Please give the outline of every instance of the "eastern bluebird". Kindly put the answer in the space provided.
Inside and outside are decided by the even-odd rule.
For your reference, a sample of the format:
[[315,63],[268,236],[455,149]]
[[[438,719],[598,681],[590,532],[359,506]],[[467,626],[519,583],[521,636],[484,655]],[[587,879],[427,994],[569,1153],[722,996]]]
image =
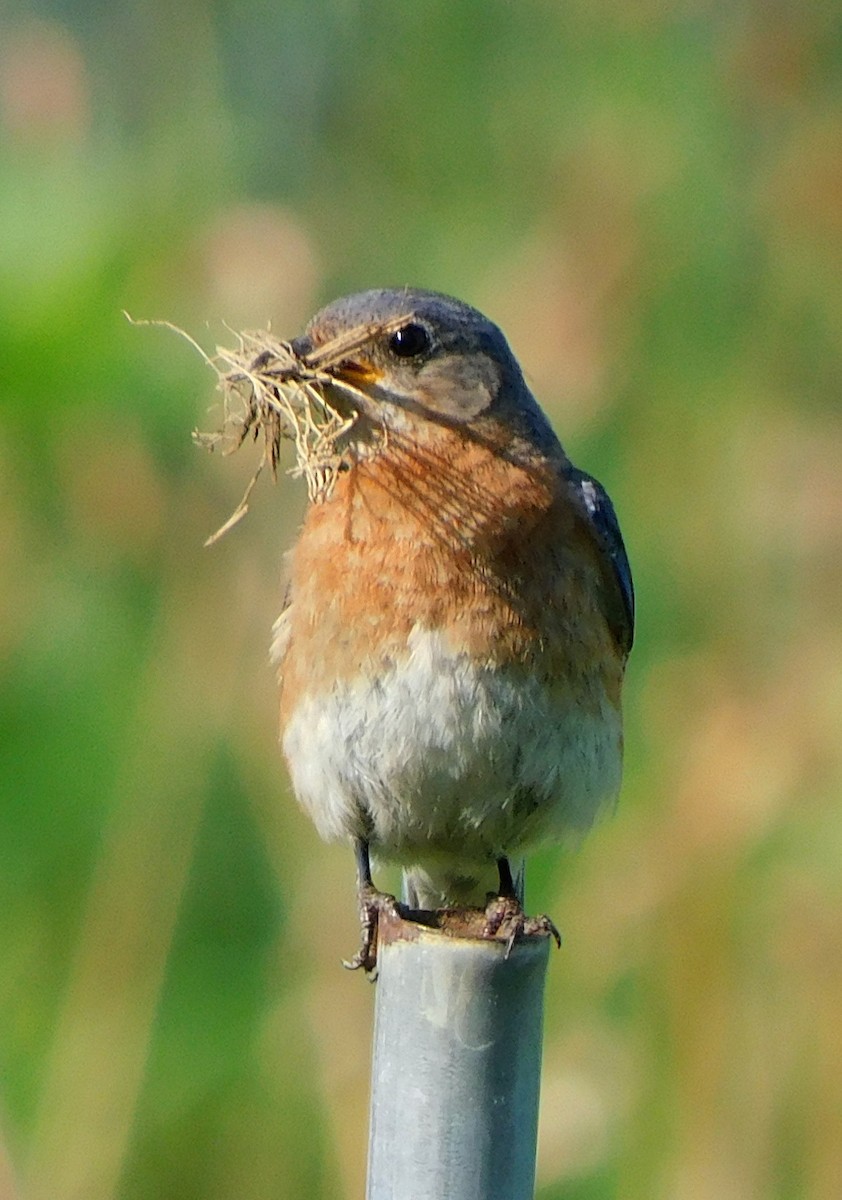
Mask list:
[[290,349],[303,368],[336,339],[354,349],[328,369],[327,397],[336,410],[357,413],[332,492],[324,502],[311,504],[291,555],[288,603],[275,625],[272,653],[281,675],[281,740],[296,796],[325,838],[351,840],[356,850],[364,945],[350,965],[370,968],[375,961],[377,907],[384,899],[373,887],[369,854],[403,865],[408,904],[423,910],[485,902],[490,892],[519,909],[521,880],[509,866],[538,844],[585,832],[619,791],[622,759],[621,685],[633,635],[633,590],[630,570],[613,505],[597,480],[572,465],[528,387],[501,331],[478,311],[450,297],[420,290],[371,290],[335,301],[317,314]]

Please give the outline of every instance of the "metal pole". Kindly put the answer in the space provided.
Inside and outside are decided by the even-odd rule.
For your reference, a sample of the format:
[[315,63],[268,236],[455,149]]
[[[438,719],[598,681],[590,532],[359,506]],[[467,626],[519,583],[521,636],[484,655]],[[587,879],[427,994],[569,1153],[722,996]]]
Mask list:
[[543,991],[550,937],[536,934],[517,941],[508,956],[505,943],[449,933],[383,914],[379,926],[378,973],[375,1012],[367,1200],[529,1200],[533,1197],[542,1039]]

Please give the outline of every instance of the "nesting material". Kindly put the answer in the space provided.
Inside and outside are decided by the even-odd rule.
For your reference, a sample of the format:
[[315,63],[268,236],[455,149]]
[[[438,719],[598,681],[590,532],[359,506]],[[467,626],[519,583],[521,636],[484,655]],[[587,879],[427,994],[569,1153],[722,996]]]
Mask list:
[[[247,514],[252,491],[267,463],[276,479],[282,440],[292,441],[296,461],[289,474],[305,478],[310,500],[319,504],[330,497],[361,411],[371,410],[371,399],[342,374],[342,365],[375,336],[389,333],[405,322],[406,316],[380,325],[366,325],[315,347],[309,354],[297,356],[290,343],[276,339],[269,331],[233,332],[238,344],[233,350],[219,347],[211,358],[189,334],[166,321],[134,321],[126,314],[131,323],[164,326],[186,339],[215,372],[222,397],[222,422],[216,432],[193,431],[194,442],[209,450],[231,455],[250,437],[262,443],[262,456],[239,504],[229,518],[204,544],[212,545]],[[327,388],[347,401],[341,413],[328,398]],[[386,434],[376,428],[370,435],[375,441]]]
[[359,419],[356,409],[344,416],[326,398],[324,384],[335,381],[323,371],[311,369],[294,355],[289,343],[279,341],[266,331],[237,333],[238,345],[234,350],[218,347],[210,365],[216,370],[222,398],[222,427],[208,434],[197,430],[192,434],[197,444],[211,451],[219,448],[224,455],[234,453],[249,437],[262,442],[263,455],[241,501],[230,517],[205,544],[214,543],[246,514],[252,490],[267,463],[276,479],[283,439],[292,441],[296,460],[289,474],[305,478],[310,500],[319,504],[330,497],[342,459],[346,436]]

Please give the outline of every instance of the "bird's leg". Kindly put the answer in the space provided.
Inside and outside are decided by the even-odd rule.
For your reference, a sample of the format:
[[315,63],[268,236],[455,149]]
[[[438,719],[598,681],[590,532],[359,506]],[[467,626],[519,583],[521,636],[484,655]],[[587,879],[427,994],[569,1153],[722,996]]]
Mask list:
[[370,860],[370,850],[368,841],[363,838],[355,838],[354,847],[357,875],[357,887],[360,894],[366,890],[374,891]]
[[508,858],[504,856],[497,859],[497,866],[499,878],[499,885],[498,896],[518,900],[518,897],[510,865]]
[[377,890],[372,880],[369,843],[365,838],[354,838],[354,846],[357,870],[357,890],[361,928],[361,947],[351,960],[343,961],[343,965],[350,970],[363,969],[367,975],[372,975],[375,970],[377,961],[377,939],[379,915],[382,910],[397,912],[397,903],[394,897]]
[[501,856],[497,860],[499,883],[497,893],[489,896],[485,911],[486,921],[483,936],[490,938],[505,937],[507,941],[507,956],[510,951],[516,938],[524,929],[525,916],[521,901],[516,891],[510,863],[507,857]]
[[551,919],[547,916],[529,917],[524,912],[522,900],[522,873],[519,877],[520,889],[514,880],[508,858],[502,855],[497,861],[499,880],[498,895],[490,897],[485,910],[486,921],[483,936],[490,939],[506,941],[507,958],[519,935],[551,934],[560,947],[561,937]]

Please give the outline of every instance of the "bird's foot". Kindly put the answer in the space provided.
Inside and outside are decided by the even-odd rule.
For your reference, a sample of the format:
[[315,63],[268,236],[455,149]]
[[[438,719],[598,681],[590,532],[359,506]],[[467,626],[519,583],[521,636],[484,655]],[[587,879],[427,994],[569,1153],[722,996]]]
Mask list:
[[485,925],[481,936],[489,940],[505,941],[507,958],[518,938],[539,935],[551,935],[559,948],[561,944],[561,935],[550,918],[545,915],[531,917],[526,915],[520,902],[515,896],[503,895],[490,895],[485,910]]
[[363,969],[367,977],[374,979],[377,965],[378,924],[381,912],[400,918],[400,907],[394,896],[379,891],[372,885],[366,885],[360,889],[359,895],[361,932],[361,941],[360,948],[350,960],[343,960],[343,966],[349,970]]

